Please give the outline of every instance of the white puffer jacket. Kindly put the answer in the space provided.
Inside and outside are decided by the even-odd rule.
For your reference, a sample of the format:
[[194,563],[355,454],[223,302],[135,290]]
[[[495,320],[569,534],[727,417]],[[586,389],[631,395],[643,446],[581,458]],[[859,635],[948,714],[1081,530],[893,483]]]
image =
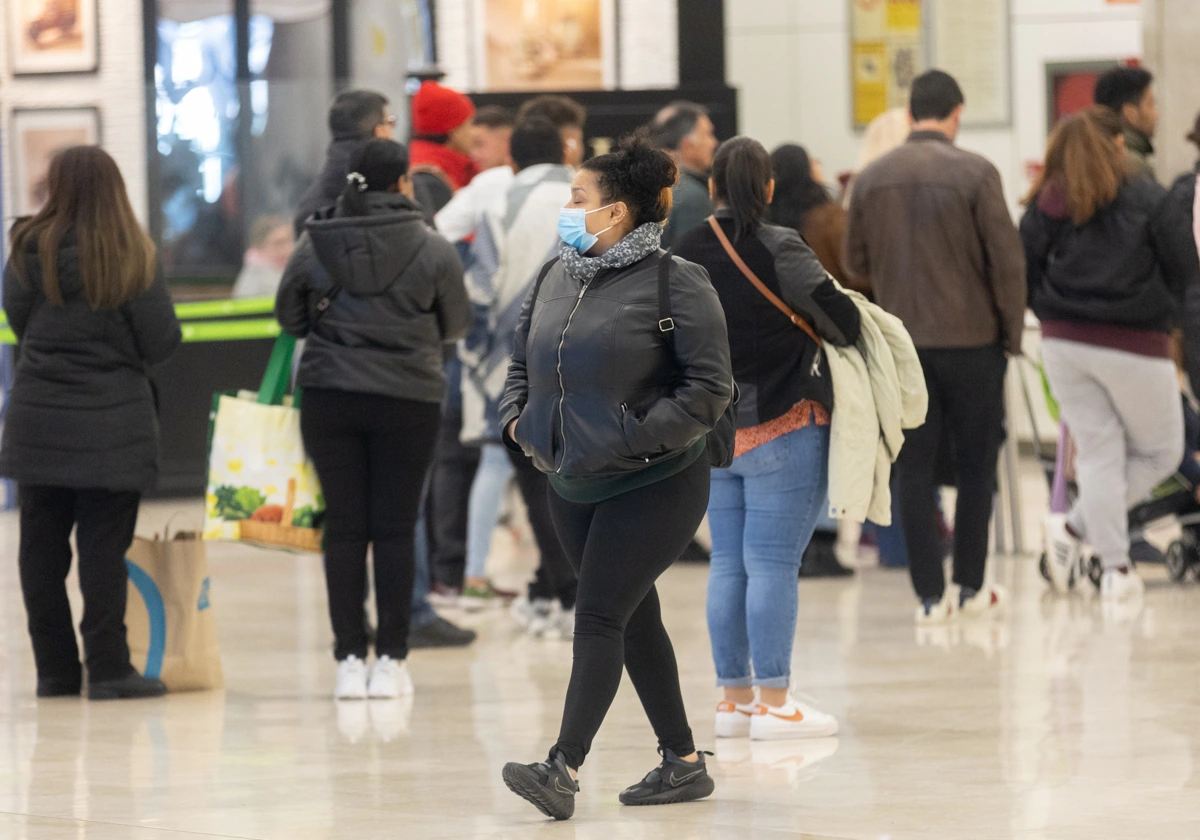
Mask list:
[[856,292],[846,292],[858,305],[862,319],[861,337],[855,346],[841,348],[825,344],[834,391],[834,411],[832,415],[829,463],[829,496],[831,517],[861,522],[867,519],[883,527],[891,524],[890,473],[904,443],[904,430],[918,428],[924,423],[929,403],[924,374],[914,345],[902,322]]

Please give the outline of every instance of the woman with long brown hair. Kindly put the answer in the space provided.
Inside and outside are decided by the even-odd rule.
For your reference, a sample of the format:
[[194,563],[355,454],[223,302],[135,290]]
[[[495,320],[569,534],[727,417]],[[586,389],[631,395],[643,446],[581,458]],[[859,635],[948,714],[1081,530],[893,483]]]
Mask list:
[[180,344],[181,333],[167,289],[157,276],[155,246],[138,224],[116,162],[98,147],[72,147],[57,154],[48,173],[48,202],[35,216],[18,220],[11,233],[11,256],[4,275],[3,301],[10,325],[18,337],[19,356],[0,451],[0,473],[18,482],[21,507],[19,561],[20,577],[37,668],[39,697],[80,695],[82,674],[65,583],[72,562],[71,533],[76,532],[84,613],[81,625],[90,700],[158,696],[166,691],[161,681],[142,678],[131,665],[124,621],[127,582],[125,555],[133,539],[141,494],[153,487],[157,472],[157,418],[147,367],[165,361]]
[[1026,251],[1030,304],[1042,323],[1043,361],[1054,394],[1076,442],[1080,497],[1069,515],[1051,515],[1046,523],[1048,564],[1052,585],[1062,593],[1069,588],[1084,539],[1090,544],[1103,565],[1101,592],[1106,601],[1139,597],[1144,587],[1130,560],[1126,511],[1179,466],[1183,453],[1184,428],[1176,370],[1170,356],[1169,331],[1180,310],[1184,289],[1200,280],[1200,263],[1186,215],[1159,185],[1132,172],[1126,159],[1120,118],[1105,108],[1094,108],[1063,121],[1051,137],[1044,169],[1030,193],[1021,231]]

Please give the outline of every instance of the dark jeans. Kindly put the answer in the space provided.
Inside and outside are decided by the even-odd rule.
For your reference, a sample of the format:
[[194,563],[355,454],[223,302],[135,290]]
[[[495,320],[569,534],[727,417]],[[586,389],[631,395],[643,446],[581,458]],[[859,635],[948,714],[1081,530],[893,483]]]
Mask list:
[[77,690],[81,682],[81,667],[65,580],[70,570],[73,554],[69,536],[75,528],[79,557],[79,580],[85,606],[81,627],[89,679],[94,682],[124,678],[132,671],[124,621],[127,596],[126,554],[134,537],[140,499],[139,493],[22,485],[20,489],[20,522],[19,572],[39,681],[63,690]]
[[462,422],[462,409],[447,407],[441,417],[438,430],[435,458],[430,476],[429,494],[426,503],[426,522],[430,569],[433,580],[445,586],[462,587],[465,564],[470,491],[480,459],[480,447],[464,446],[460,441]]
[[573,769],[581,766],[616,694],[625,666],[661,746],[683,757],[695,750],[682,698],[675,654],[661,617],[655,581],[685,550],[703,519],[709,498],[710,468],[705,457],[677,476],[596,504],[577,504],[565,501],[552,490],[549,497],[552,516],[567,556],[579,575],[574,642],[574,659],[558,742],[555,749]]
[[369,544],[372,548],[378,624],[375,653],[401,660],[407,657],[414,584],[414,534],[422,490],[436,439],[440,407],[436,404],[327,389],[307,389],[301,407],[301,426],[305,446],[318,472],[326,502],[325,531],[325,572],[337,660],[353,655],[365,658],[368,651],[363,598],[367,583],[366,557]]
[[989,527],[994,499],[998,451],[1002,441],[1004,414],[1004,379],[1008,361],[999,345],[979,348],[918,350],[929,393],[929,409],[925,425],[908,433],[897,466],[900,507],[914,589],[920,599],[941,598],[945,588],[943,565],[944,550],[938,526],[937,465],[943,430],[947,431],[953,448],[953,462],[958,493],[955,516],[954,583],[979,591],[983,584],[989,543]]
[[540,560],[534,579],[529,588],[529,599],[558,599],[564,609],[572,609],[576,603],[577,576],[562,547],[551,512],[550,503],[550,488],[548,478],[535,467],[531,459],[522,453],[507,449],[509,457],[514,467],[516,480],[526,506],[529,520],[539,550]]

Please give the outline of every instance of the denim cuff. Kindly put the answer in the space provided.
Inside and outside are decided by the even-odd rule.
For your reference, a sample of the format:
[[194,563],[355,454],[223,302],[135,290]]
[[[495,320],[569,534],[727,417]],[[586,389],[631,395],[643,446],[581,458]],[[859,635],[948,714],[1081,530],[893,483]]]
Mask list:
[[756,679],[754,683],[758,688],[779,689],[787,689],[790,685],[790,676],[781,676],[781,677],[762,679]]
[[752,687],[754,682],[751,676],[726,679],[718,679],[716,683],[717,687],[724,688],[745,688]]

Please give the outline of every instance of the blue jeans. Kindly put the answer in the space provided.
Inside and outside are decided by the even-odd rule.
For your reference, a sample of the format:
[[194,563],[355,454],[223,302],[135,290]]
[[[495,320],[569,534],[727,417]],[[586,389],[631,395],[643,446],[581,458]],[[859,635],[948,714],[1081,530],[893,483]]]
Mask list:
[[706,614],[719,687],[788,688],[798,606],[798,576],[802,555],[826,506],[828,483],[829,427],[810,425],[756,448],[735,459],[730,469],[712,471],[709,514],[713,543]]
[[485,443],[482,447],[480,462],[471,487],[469,499],[465,578],[486,578],[486,564],[504,492],[515,472],[506,448],[499,443]]

